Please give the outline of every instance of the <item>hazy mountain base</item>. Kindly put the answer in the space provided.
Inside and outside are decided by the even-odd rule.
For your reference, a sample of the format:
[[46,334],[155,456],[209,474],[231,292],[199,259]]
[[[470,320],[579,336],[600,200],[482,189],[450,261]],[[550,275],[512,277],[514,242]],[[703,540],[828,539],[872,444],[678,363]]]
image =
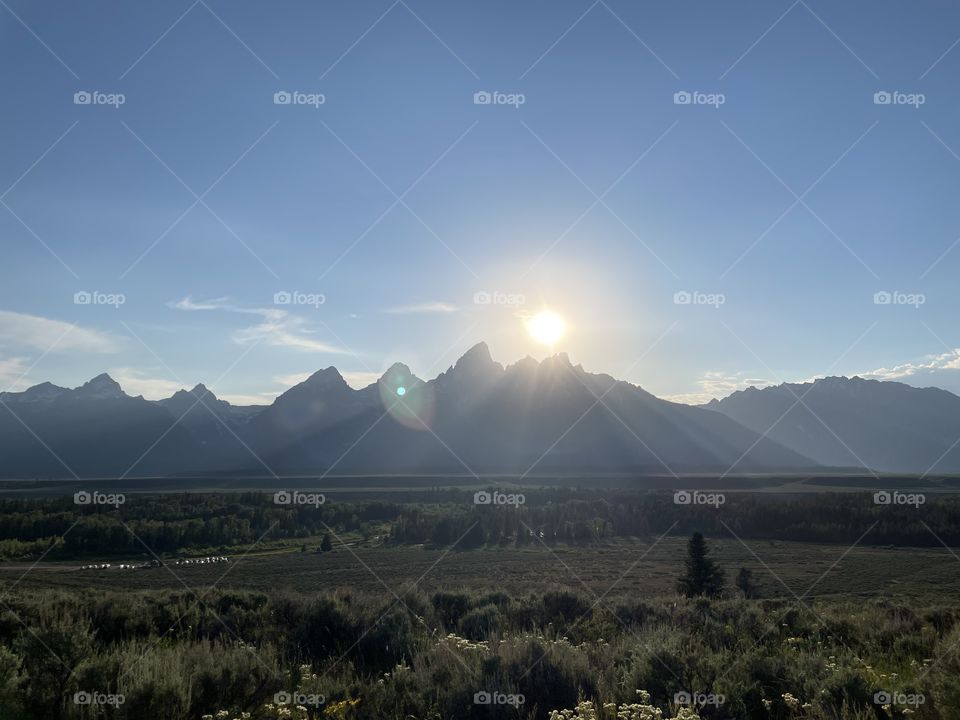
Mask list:
[[[388,720],[474,719],[496,717],[543,718],[582,703],[580,717],[611,719],[678,715],[677,693],[688,693],[707,703],[697,708],[700,717],[762,720],[915,717],[950,719],[960,717],[960,629],[956,607],[818,602],[811,610],[797,602],[664,598],[615,604],[563,591],[517,598],[494,592],[385,595],[216,592],[93,593],[82,595],[54,592],[9,594],[0,621],[0,718],[40,720],[107,717],[122,719],[193,720],[205,715],[227,718],[325,717]],[[74,697],[121,698],[123,702],[105,708],[75,703]],[[303,706],[276,704],[290,697]],[[495,704],[501,698],[514,698],[514,704]],[[487,697],[497,698],[493,704],[476,704]]]

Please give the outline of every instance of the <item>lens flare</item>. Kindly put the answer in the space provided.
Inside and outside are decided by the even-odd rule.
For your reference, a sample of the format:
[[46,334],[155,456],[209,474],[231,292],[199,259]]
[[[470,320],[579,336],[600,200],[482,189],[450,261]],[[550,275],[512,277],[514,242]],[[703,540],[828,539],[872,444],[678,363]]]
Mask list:
[[378,382],[379,395],[384,409],[391,418],[410,429],[420,431],[426,431],[432,426],[434,411],[434,399],[431,385],[417,381],[406,366],[396,364],[390,368]]

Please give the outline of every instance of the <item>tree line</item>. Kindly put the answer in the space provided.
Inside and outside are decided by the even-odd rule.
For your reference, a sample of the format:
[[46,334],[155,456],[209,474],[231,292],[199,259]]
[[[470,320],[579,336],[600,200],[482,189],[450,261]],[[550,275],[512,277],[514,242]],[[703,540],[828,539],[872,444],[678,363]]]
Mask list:
[[159,554],[220,550],[256,542],[321,537],[328,533],[353,533],[389,544],[423,544],[464,549],[493,545],[565,544],[586,545],[618,538],[648,537],[666,532],[683,535],[698,531],[717,536],[728,534],[728,528],[742,538],[850,544],[870,529],[860,542],[867,545],[927,546],[960,545],[960,500],[950,497],[931,499],[919,507],[876,504],[871,493],[825,493],[813,495],[730,494],[718,506],[677,504],[671,492],[526,489],[522,505],[475,504],[473,493],[457,490],[429,490],[404,496],[404,503],[384,500],[342,501],[329,497],[320,505],[282,505],[268,493],[135,495],[117,507],[76,505],[70,497],[0,501],[0,559],[30,559],[46,552],[49,559],[145,553],[144,545]]

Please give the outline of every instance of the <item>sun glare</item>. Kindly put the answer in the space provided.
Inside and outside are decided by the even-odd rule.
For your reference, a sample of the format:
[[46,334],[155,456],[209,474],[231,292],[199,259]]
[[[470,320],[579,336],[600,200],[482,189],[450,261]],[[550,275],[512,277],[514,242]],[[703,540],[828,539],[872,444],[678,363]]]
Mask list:
[[562,338],[566,331],[566,324],[560,316],[550,311],[543,311],[526,321],[526,325],[528,332],[533,339],[545,345],[553,345]]

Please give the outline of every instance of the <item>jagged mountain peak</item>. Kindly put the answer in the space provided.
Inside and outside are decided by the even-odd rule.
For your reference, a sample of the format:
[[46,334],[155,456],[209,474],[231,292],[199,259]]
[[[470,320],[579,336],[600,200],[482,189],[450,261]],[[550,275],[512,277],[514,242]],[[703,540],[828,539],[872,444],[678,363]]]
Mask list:
[[494,363],[488,346],[486,342],[480,341],[467,350],[456,362],[455,366],[466,365],[486,365]]
[[378,383],[392,386],[399,385],[404,385],[408,386],[421,381],[419,379],[406,364],[400,362],[396,362],[389,367],[380,377]]
[[315,372],[304,380],[285,391],[274,400],[272,407],[315,407],[317,403],[324,404],[327,399],[348,397],[353,395],[357,392],[351,388],[336,367],[330,366]]
[[566,366],[572,369],[573,367],[572,363],[567,352],[559,352],[544,359],[540,364],[547,367]]
[[76,395],[88,398],[97,398],[102,399],[127,397],[119,384],[108,373],[101,373],[76,389]]
[[315,372],[304,381],[294,388],[307,388],[314,389],[336,387],[334,388],[349,387],[339,370],[333,365]]
[[175,392],[171,398],[167,398],[167,400],[173,399],[175,397],[188,397],[192,396],[197,397],[204,397],[211,396],[215,397],[214,393],[202,383],[197,383],[192,389],[188,390],[183,388]]
[[540,363],[536,359],[529,355],[527,355],[507,367],[508,370],[519,371],[525,371],[534,370],[539,367]]
[[0,392],[0,400],[7,402],[15,401],[18,402],[46,402],[51,401],[71,391],[66,388],[61,387],[48,382],[42,382],[42,383],[32,386],[21,392]]
[[443,382],[455,379],[465,379],[472,382],[481,379],[492,379],[500,375],[503,371],[503,366],[493,360],[486,342],[480,342],[470,348],[444,373],[437,380]]

